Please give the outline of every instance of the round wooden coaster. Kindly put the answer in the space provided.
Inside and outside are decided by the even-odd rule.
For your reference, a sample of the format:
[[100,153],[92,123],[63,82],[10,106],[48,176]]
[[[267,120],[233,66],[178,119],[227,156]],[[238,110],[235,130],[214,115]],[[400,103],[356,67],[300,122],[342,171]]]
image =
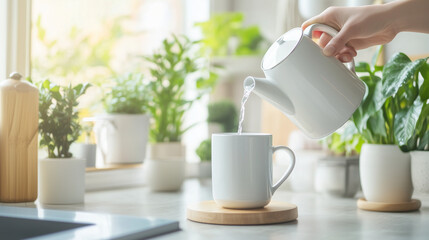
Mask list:
[[256,225],[280,223],[288,222],[297,219],[298,215],[297,207],[296,205],[284,202],[272,202],[264,208],[254,209],[246,209],[242,210],[238,209],[231,209],[223,208],[216,204],[215,201],[204,201],[199,203],[188,206],[187,211],[187,218],[192,221],[211,224],[234,225]]
[[417,199],[413,199],[409,202],[399,203],[394,203],[374,202],[370,202],[363,198],[360,198],[357,203],[358,208],[364,210],[372,211],[387,212],[406,212],[418,210],[421,206],[421,202]]

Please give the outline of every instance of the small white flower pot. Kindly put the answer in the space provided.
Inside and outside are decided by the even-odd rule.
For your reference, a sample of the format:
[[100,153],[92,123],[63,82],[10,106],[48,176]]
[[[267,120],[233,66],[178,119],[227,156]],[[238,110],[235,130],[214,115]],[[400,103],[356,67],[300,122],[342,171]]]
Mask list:
[[81,159],[84,159],[86,162],[86,167],[95,167],[96,163],[96,155],[97,145],[95,144],[77,143],[73,143],[70,148],[72,153],[73,153],[73,157]]
[[199,178],[211,178],[212,174],[212,172],[211,161],[203,161],[199,163]]
[[361,151],[360,160],[360,174],[362,189],[364,195],[367,201],[374,202],[396,203],[409,202],[411,199],[413,192],[413,188],[411,178],[411,168],[410,153],[403,153],[398,146],[394,145],[364,144]]
[[411,164],[412,180],[415,191],[421,193],[429,194],[429,151],[412,151],[411,153],[410,151],[411,157]]
[[145,162],[143,166],[144,169],[145,181],[148,187],[153,191],[176,191],[180,189],[185,178],[186,159],[185,158],[186,148],[179,142],[174,143],[161,143],[151,144],[149,147],[149,158]]
[[178,191],[181,187],[184,180],[185,174],[185,168],[186,162],[178,159],[177,160],[171,159],[170,160],[164,159],[163,160],[157,159],[147,159],[144,164],[144,171],[146,182],[149,188],[153,191]]
[[327,156],[319,159],[318,161],[315,178],[315,190],[320,193],[332,196],[339,197],[344,197],[353,198],[360,188],[359,169],[359,156],[353,156],[349,157],[341,156]]
[[84,159],[68,158],[59,158],[51,159],[39,159],[39,194],[38,199],[41,204],[78,204],[84,202],[85,184],[85,170],[86,162]]

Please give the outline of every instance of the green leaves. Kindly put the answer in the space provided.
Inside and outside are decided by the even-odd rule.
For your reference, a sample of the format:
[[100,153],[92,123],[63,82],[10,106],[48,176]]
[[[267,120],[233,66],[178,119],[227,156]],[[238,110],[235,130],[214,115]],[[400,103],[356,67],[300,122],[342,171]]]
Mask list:
[[[203,39],[200,41],[203,46],[202,51],[206,54],[210,56],[244,55],[255,55],[263,53],[265,49],[264,45],[265,41],[257,26],[243,27],[244,14],[237,12],[230,12],[228,13],[213,14],[208,21],[196,23],[195,26],[199,27],[203,35]],[[231,45],[232,42],[236,43],[236,47]]]
[[368,76],[362,76],[361,79],[366,85],[366,92],[362,102],[359,108],[355,112],[352,117],[352,118],[357,128],[361,133],[363,129],[367,126],[367,122],[370,117],[380,110],[384,103],[385,99],[381,92],[382,90],[382,85],[381,78],[377,76],[371,74]]
[[355,67],[355,71],[358,72],[366,72],[370,73],[371,72],[370,65],[368,63],[364,62],[359,62]]
[[219,101],[211,103],[208,105],[208,117],[207,121],[210,123],[217,123],[221,125],[223,129],[222,128],[223,132],[236,132],[238,127],[238,116],[236,108],[233,102],[225,100],[221,101]]
[[429,98],[429,64],[424,64],[420,70],[422,76],[424,80],[420,88],[420,92],[419,93],[420,97],[423,102],[427,101]]
[[183,133],[190,128],[183,127],[184,116],[185,112],[191,107],[193,102],[201,97],[201,93],[199,93],[191,99],[186,99],[186,85],[195,78],[195,86],[196,90],[202,90],[209,89],[214,85],[217,75],[208,70],[205,64],[206,62],[197,52],[195,48],[197,43],[190,41],[186,36],[173,36],[172,38],[163,40],[162,47],[152,55],[144,58],[151,64],[150,71],[152,78],[148,86],[151,96],[151,100],[148,106],[153,120],[150,132],[150,138],[152,142],[171,142],[180,141]]
[[[429,118],[429,108],[427,103],[429,96],[429,65],[426,58],[417,60],[413,62],[404,53],[398,53],[391,58],[384,67],[380,66],[371,67],[368,63],[361,63],[357,65],[357,70],[368,74],[361,77],[367,86],[367,93],[361,105],[353,115],[352,119],[360,133],[368,143],[383,144],[398,144],[402,151],[423,150],[429,150],[428,128]],[[383,69],[383,75],[381,80],[375,74],[379,69]]]
[[79,122],[78,112],[76,108],[78,104],[77,99],[84,94],[90,86],[89,84],[80,84],[73,87],[61,87],[47,80],[39,84],[39,132],[41,136],[40,142],[40,146],[48,148],[48,156],[51,158],[66,158],[73,157],[69,150],[71,144],[79,137],[81,128]]
[[338,155],[348,156],[353,155],[360,153],[361,148],[364,142],[364,140],[358,132],[355,126],[350,122],[345,125],[344,131],[340,133],[336,132],[325,138],[322,141],[328,148],[333,154]]
[[412,136],[414,132],[417,121],[421,112],[423,104],[418,99],[410,108],[406,108],[401,110],[395,115],[394,124],[395,128],[394,129],[394,133],[396,138],[399,145],[405,145]]
[[388,61],[383,70],[383,96],[388,97],[394,95],[403,84],[406,84],[407,81],[414,78],[414,77],[421,67],[425,64],[427,59],[420,59],[416,61],[412,62],[405,54],[401,53],[397,53]]
[[110,90],[104,99],[104,104],[107,112],[110,113],[133,114],[144,114],[148,109],[148,105],[151,98],[149,93],[147,84],[144,84],[143,79],[144,79],[142,74],[131,74],[114,79],[114,86]]
[[211,161],[211,139],[207,139],[207,140],[202,141],[196,150],[196,153],[199,157],[201,161]]

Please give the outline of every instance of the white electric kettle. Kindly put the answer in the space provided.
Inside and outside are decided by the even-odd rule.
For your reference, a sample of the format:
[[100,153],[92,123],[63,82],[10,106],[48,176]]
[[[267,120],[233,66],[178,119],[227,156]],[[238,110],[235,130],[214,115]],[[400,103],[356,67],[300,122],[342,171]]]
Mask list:
[[365,85],[356,75],[354,71],[354,61],[347,63],[347,67],[335,58],[325,56],[320,48],[312,39],[312,31],[321,31],[335,36],[338,32],[331,27],[321,24],[312,24],[303,31],[298,27],[285,33],[273,43],[264,56],[261,66],[266,78],[247,77],[244,82],[244,87],[254,86],[253,90],[256,94],[269,102],[279,109],[287,116],[308,136],[312,138],[322,138],[332,133],[342,126],[359,106],[365,93]]

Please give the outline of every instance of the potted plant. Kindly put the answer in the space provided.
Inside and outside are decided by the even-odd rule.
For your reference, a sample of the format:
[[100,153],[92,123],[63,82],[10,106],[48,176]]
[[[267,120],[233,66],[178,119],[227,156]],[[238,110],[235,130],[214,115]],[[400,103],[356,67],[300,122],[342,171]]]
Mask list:
[[344,128],[334,133],[322,140],[322,143],[327,150],[327,155],[319,159],[318,160],[315,178],[315,188],[317,192],[340,197],[354,197],[360,188],[359,167],[359,154],[364,140],[358,133],[353,123],[349,122]]
[[395,135],[400,146],[404,152],[410,152],[411,158],[411,171],[413,187],[416,192],[425,193],[429,193],[429,109],[429,65],[426,58],[417,62],[417,68],[422,77],[420,78],[416,75],[412,81],[413,85],[413,94],[417,95],[411,108],[398,112],[398,117],[395,123],[404,127],[403,129],[399,128],[395,129]]
[[239,12],[226,12],[214,14],[207,21],[196,23],[195,26],[199,27],[203,35],[202,44],[202,50],[212,56],[244,55],[259,55],[264,52],[266,45],[266,41],[261,34],[257,25],[246,27],[243,26],[244,14]]
[[249,72],[259,68],[261,56],[268,47],[268,43],[262,35],[258,26],[253,25],[248,27],[243,27],[244,14],[239,12],[227,12],[214,14],[206,21],[194,24],[200,28],[203,36],[201,41],[203,53],[211,58],[212,65],[222,67],[227,74],[244,74],[251,75],[258,72]]
[[86,167],[91,168],[91,167],[95,167],[96,163],[96,149],[97,147],[92,138],[93,122],[87,121],[83,121],[81,124],[82,135],[80,137],[76,142],[72,144],[70,148],[73,155],[78,158],[85,159],[86,161]]
[[46,148],[48,152],[48,158],[39,160],[39,201],[44,204],[69,204],[82,203],[84,200],[85,178],[85,160],[74,158],[70,152],[70,145],[77,140],[80,134],[81,127],[79,123],[79,118],[77,108],[78,103],[77,99],[84,94],[90,85],[86,84],[80,84],[75,86],[61,87],[52,83],[47,79],[40,84],[39,111],[39,120],[40,146]]
[[218,101],[209,103],[208,108],[208,116],[207,120],[209,129],[209,137],[214,133],[225,132],[236,132],[238,127],[238,117],[236,108],[233,102],[227,100]]
[[205,64],[194,49],[195,43],[191,41],[184,36],[174,36],[170,39],[163,40],[161,48],[151,56],[144,58],[153,65],[150,69],[152,78],[149,84],[149,88],[152,96],[152,101],[148,106],[153,120],[151,125],[150,134],[150,157],[145,165],[147,182],[151,189],[157,191],[172,191],[180,189],[182,183],[184,179],[185,159],[186,155],[185,148],[181,142],[181,138],[184,132],[190,128],[184,126],[184,117],[187,110],[191,107],[192,103],[200,97],[202,93],[193,98],[187,98],[187,88],[186,83],[195,79],[196,87],[201,90],[209,88],[214,82],[213,76],[206,68],[198,64]]
[[211,176],[211,138],[210,138],[201,142],[197,149],[196,148],[196,153],[200,159],[199,170],[199,177],[202,178],[210,178]]
[[[361,78],[367,86],[367,91],[361,105],[353,115],[352,119],[359,132],[367,143],[363,145],[360,157],[360,171],[362,190],[367,201],[393,203],[410,202],[413,191],[411,176],[410,154],[401,150],[407,150],[403,143],[407,143],[413,135],[413,129],[419,119],[423,104],[418,90],[422,87],[419,76],[419,72],[426,63],[426,59],[420,59],[413,62],[403,53],[398,53],[389,60],[384,67],[375,65],[371,66],[367,63],[360,63],[355,70],[365,74]],[[377,76],[382,71],[382,77]]]
[[114,79],[114,84],[105,96],[103,100],[107,115],[96,118],[96,123],[95,130],[99,149],[105,164],[119,164],[142,163],[146,156],[146,148],[148,140],[149,130],[149,123],[150,117],[147,113],[150,96],[147,85],[144,81],[142,74],[134,74],[130,73],[122,77],[118,77]]

